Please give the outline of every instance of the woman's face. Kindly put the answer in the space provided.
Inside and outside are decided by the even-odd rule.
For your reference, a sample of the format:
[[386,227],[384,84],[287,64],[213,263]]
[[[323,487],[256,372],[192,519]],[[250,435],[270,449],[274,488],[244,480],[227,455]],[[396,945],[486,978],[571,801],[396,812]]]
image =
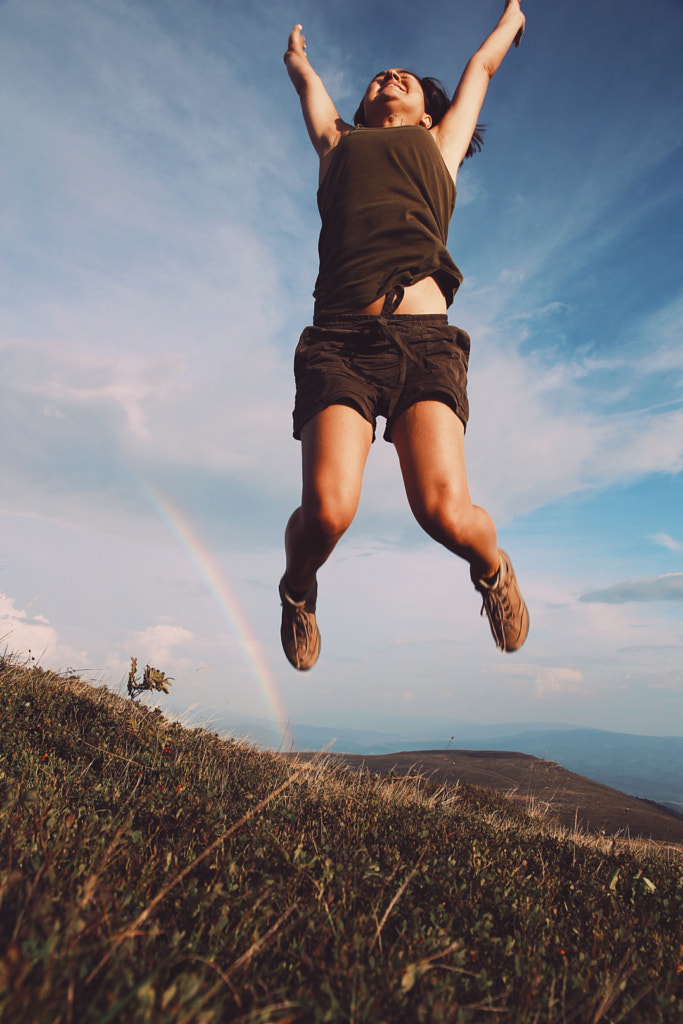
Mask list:
[[371,81],[366,90],[363,103],[365,116],[368,126],[381,126],[388,122],[399,124],[422,124],[426,127],[431,127],[431,118],[425,111],[423,90],[418,78],[404,69],[391,68],[377,74]]

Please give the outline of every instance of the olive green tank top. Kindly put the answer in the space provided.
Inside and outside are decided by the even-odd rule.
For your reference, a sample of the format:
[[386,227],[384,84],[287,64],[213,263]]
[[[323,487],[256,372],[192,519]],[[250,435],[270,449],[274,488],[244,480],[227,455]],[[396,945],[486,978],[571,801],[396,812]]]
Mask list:
[[448,227],[455,205],[456,187],[430,132],[420,125],[388,128],[354,128],[337,145],[333,160],[318,190],[318,205],[322,222],[319,244],[320,267],[314,293],[316,314],[349,312],[366,307],[399,285],[405,287],[433,275],[450,305],[463,277],[446,248]]

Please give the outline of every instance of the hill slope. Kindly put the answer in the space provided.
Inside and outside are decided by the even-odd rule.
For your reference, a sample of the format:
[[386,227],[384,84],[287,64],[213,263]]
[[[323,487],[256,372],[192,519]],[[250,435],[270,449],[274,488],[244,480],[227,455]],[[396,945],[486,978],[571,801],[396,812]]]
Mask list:
[[[334,760],[353,768],[385,776],[393,772],[404,776],[417,773],[423,774],[434,783],[453,786],[461,782],[493,789],[506,795],[525,808],[530,808],[563,826],[600,834],[643,837],[670,843],[683,844],[683,817],[666,807],[633,797],[567,770],[556,763],[518,752],[482,750],[457,750],[407,751],[385,755],[366,756],[335,753]],[[299,754],[303,758],[315,755]]]
[[464,785],[438,792],[421,778],[387,782],[329,764],[295,762],[169,722],[163,716],[106,691],[5,660],[0,661],[0,1019],[15,1024],[167,1024],[327,1022],[476,1024],[493,1019],[511,1024],[577,1024],[625,1021],[637,1024],[680,1024],[683,968],[682,874],[679,854],[568,834],[537,823],[499,794]]
[[672,807],[679,812],[683,811],[683,737],[658,737],[623,734],[594,729],[567,729],[548,731],[536,729],[498,738],[495,743],[475,742],[457,745],[480,749],[486,748],[515,750],[556,761],[573,771],[636,797],[653,800]]
[[[454,751],[514,751],[531,755],[546,761],[556,761],[570,771],[637,798],[656,802],[683,814],[683,737],[659,737],[617,733],[573,726],[514,723],[496,726],[454,721],[435,723],[427,721],[410,735],[405,732],[382,732],[344,727],[324,727],[288,722],[287,729],[297,751],[329,750],[333,752],[366,756],[391,755],[397,751],[410,752],[450,749]],[[223,726],[234,734],[249,737],[266,749],[280,749],[283,735],[272,728],[272,722],[244,722],[236,724],[226,719]]]

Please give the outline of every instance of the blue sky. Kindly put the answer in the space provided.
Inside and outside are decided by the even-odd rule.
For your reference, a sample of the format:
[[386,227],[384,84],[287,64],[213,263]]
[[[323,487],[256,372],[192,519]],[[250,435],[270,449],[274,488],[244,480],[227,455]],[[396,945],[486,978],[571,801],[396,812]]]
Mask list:
[[489,127],[484,151],[462,169],[449,246],[465,277],[450,316],[472,336],[468,462],[473,497],[493,513],[530,605],[532,628],[526,647],[510,657],[496,651],[464,565],[428,541],[411,520],[392,447],[379,440],[372,450],[359,517],[320,576],[321,662],[308,674],[294,673],[280,652],[277,583],[282,571],[282,531],[299,494],[299,446],[291,437],[292,351],[311,314],[317,238],[316,164],[282,60],[290,27],[303,23],[310,57],[344,116],[351,117],[368,79],[383,66],[400,65],[440,77],[452,91],[467,59],[498,18],[502,5],[489,0],[413,4],[176,0],[0,0],[0,595],[0,636],[9,648],[118,688],[134,655],[175,677],[170,705],[227,723],[282,714],[296,722],[413,729],[440,721],[446,737],[459,722],[557,722],[660,735],[683,735],[683,153],[683,4],[678,0],[580,0],[570,5],[527,0],[527,33],[492,81],[482,117]]

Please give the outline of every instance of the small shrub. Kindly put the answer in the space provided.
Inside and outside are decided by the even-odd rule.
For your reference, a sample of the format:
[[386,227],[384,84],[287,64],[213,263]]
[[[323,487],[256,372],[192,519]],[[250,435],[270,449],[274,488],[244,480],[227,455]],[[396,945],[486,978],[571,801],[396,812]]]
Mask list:
[[169,693],[173,678],[167,676],[161,671],[148,665],[145,666],[142,680],[140,682],[137,672],[137,659],[132,656],[127,687],[129,697],[133,700],[142,693],[152,691]]

